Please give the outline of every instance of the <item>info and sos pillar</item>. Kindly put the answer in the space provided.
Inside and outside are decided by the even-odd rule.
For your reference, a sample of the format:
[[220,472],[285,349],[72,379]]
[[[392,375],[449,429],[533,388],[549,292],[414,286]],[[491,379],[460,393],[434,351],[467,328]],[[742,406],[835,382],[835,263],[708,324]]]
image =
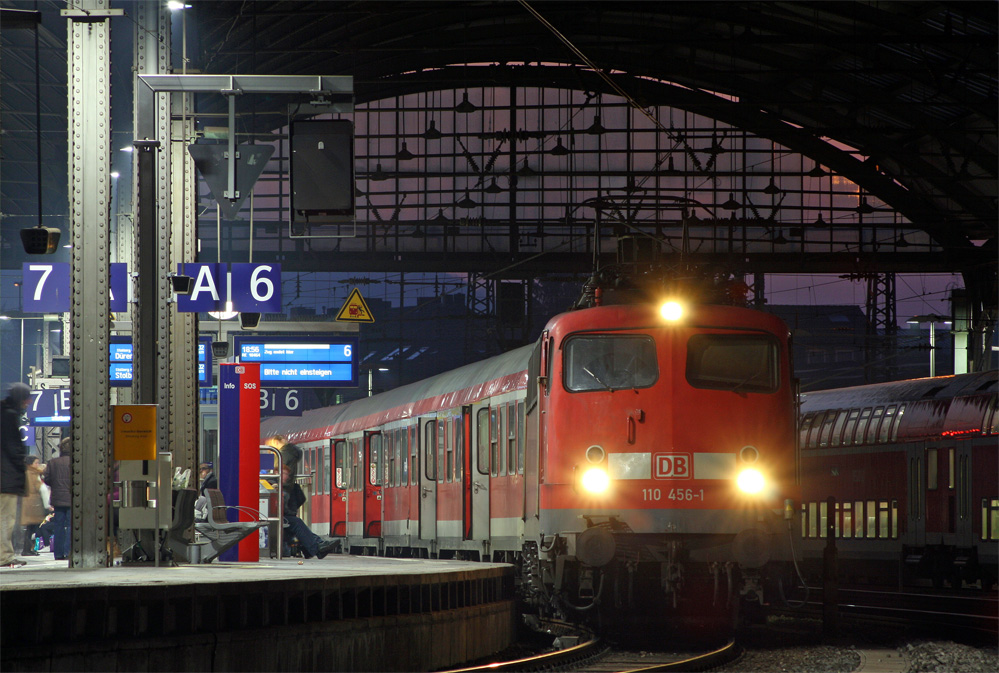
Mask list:
[[[219,367],[219,412],[220,418],[219,463],[216,467],[218,483],[227,506],[227,516],[230,521],[251,521],[256,519],[247,512],[257,510],[259,506],[260,442],[260,364],[221,363]],[[257,535],[250,535],[233,548],[219,556],[222,561],[255,562],[259,560],[259,543]]]

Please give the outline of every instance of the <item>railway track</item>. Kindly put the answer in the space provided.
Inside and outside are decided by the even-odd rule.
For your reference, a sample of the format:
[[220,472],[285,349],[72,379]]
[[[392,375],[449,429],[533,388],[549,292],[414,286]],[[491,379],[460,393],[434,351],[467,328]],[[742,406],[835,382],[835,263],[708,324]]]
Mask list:
[[734,660],[741,652],[733,640],[723,647],[702,653],[668,653],[615,649],[585,627],[556,621],[543,621],[540,626],[545,633],[554,636],[553,650],[530,656],[506,660],[500,660],[452,670],[444,673],[470,673],[498,671],[571,671],[581,673],[650,673],[658,671],[706,671]]

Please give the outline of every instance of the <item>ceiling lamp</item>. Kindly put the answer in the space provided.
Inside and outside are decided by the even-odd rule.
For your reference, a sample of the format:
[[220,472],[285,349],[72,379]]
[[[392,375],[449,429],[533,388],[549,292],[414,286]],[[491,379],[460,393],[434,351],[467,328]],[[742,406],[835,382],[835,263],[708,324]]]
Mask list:
[[435,120],[431,119],[427,128],[422,135],[422,137],[428,140],[434,140],[442,138],[442,134],[436,127]]
[[867,201],[866,197],[862,197],[859,205],[855,209],[857,213],[862,215],[866,214],[870,214],[876,211]]
[[825,227],[828,225],[827,224],[823,218],[821,213],[820,212],[814,224],[815,226],[820,227]]
[[606,128],[602,126],[601,121],[601,117],[599,114],[595,115],[592,124],[584,132],[591,135],[601,135],[606,132],[608,132]]
[[719,206],[723,209],[733,211],[742,207],[740,203],[734,199],[734,193],[730,192],[728,200],[727,200]]
[[766,194],[771,195],[775,195],[780,194],[782,190],[776,185],[773,177],[771,177],[769,183],[762,191]]
[[820,178],[828,174],[816,161],[814,166],[806,175],[813,178]]
[[450,222],[449,218],[443,213],[443,209],[439,209],[438,214],[431,220],[439,222]]
[[780,245],[788,243],[788,240],[784,237],[782,229],[778,229],[776,236],[771,239],[774,244]]
[[463,94],[463,100],[454,108],[455,112],[466,114],[476,112],[479,108],[469,101],[467,90]]
[[410,160],[415,158],[415,155],[410,152],[407,147],[407,143],[403,141],[400,149],[396,154],[395,158],[400,161]]
[[910,244],[904,236],[904,233],[900,233],[895,243],[895,248],[902,248],[909,247]]
[[387,174],[383,171],[381,163],[376,164],[376,169],[369,179],[373,181],[382,181],[387,179]]
[[470,209],[479,206],[477,202],[471,199],[469,194],[466,190],[465,196],[460,200],[455,203],[456,206],[462,208],[466,209]]
[[569,154],[569,150],[562,144],[561,136],[558,136],[556,146],[551,149],[549,153],[554,156],[564,156]]
[[666,174],[676,174],[676,171],[674,163],[674,159],[672,154],[669,154],[667,161],[667,166],[662,172]]
[[485,188],[483,190],[485,193],[496,194],[500,193],[504,191],[497,183],[495,177],[491,179],[490,184]]

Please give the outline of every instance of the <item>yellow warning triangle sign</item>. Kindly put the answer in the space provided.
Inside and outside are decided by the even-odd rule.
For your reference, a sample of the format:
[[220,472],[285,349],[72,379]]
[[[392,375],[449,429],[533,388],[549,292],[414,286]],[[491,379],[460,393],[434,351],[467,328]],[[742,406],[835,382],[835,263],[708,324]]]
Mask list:
[[354,288],[336,317],[335,321],[366,323],[371,323],[375,322],[370,310],[365,302],[358,289]]

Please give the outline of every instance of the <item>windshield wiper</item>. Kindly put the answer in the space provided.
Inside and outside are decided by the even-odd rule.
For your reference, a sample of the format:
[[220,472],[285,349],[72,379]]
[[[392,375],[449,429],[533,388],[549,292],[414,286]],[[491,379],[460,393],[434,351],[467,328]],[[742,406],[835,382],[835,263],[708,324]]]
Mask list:
[[612,391],[613,393],[614,389],[602,380],[596,374],[586,367],[584,365],[583,371],[589,375],[597,382],[607,390]]

